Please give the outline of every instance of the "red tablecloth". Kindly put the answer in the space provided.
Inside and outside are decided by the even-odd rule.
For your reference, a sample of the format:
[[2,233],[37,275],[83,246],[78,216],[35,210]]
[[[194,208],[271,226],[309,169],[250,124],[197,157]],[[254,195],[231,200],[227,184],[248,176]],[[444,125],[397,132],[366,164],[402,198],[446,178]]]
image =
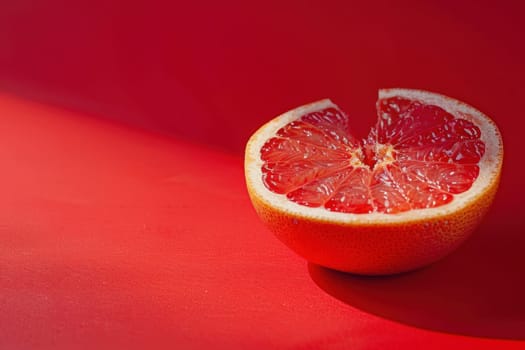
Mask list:
[[[158,348],[429,349],[523,349],[525,345],[525,221],[523,217],[523,111],[525,55],[523,13],[520,3],[485,4],[445,1],[356,4],[344,2],[221,2],[180,6],[172,3],[83,1],[67,4],[52,0],[0,4],[0,250],[0,349]],[[260,223],[251,206],[244,185],[241,148],[258,125],[288,108],[328,96],[348,111],[358,132],[364,134],[375,118],[373,105],[377,88],[392,86],[412,87],[438,91],[465,100],[492,116],[500,127],[506,146],[505,167],[500,191],[493,208],[472,239],[451,256],[427,269],[394,277],[366,278],[343,274],[307,264],[277,241]]]

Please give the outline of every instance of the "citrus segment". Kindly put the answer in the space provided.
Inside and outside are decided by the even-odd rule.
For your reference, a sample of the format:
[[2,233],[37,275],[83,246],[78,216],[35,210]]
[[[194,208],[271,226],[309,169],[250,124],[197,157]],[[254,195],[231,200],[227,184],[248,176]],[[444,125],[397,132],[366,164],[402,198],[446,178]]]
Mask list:
[[331,211],[351,213],[368,213],[372,212],[397,213],[413,209],[430,208],[446,204],[452,201],[453,196],[469,189],[479,173],[477,164],[483,155],[485,145],[480,139],[480,129],[470,121],[455,117],[439,106],[425,104],[420,101],[396,97],[379,100],[378,105],[378,122],[366,140],[358,142],[350,131],[348,117],[336,107],[330,107],[303,115],[278,130],[275,137],[270,138],[261,149],[261,159],[265,162],[262,168],[264,185],[273,192],[286,195],[292,201],[305,206],[314,207],[322,206]]

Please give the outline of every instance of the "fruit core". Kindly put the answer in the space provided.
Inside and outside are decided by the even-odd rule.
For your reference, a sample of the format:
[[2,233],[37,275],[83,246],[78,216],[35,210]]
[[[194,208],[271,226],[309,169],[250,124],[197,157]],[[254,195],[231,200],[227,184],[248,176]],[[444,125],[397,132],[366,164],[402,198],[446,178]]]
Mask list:
[[351,133],[348,116],[334,106],[304,115],[279,129],[274,137],[270,138],[261,149],[263,183],[272,192],[285,195],[289,200],[308,207],[323,207],[331,211],[350,213],[369,213],[376,212],[393,214],[411,210],[437,207],[451,202],[456,195],[468,190],[479,175],[478,164],[485,151],[485,145],[481,138],[480,129],[465,116],[458,119],[440,107],[398,97],[378,101],[378,120],[366,139],[359,141]]
[[365,145],[361,148],[365,150],[358,155],[361,165],[374,169],[385,166],[394,162],[395,160],[395,150],[393,146],[389,144],[385,145],[383,144]]

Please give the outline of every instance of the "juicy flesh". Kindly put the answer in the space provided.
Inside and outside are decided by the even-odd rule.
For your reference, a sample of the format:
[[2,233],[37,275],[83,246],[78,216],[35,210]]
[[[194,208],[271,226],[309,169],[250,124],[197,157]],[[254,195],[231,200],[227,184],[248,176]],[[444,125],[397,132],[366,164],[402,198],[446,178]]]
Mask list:
[[324,207],[328,210],[349,213],[397,213],[414,209],[438,207],[452,201],[454,196],[469,189],[480,173],[478,163],[486,150],[481,138],[480,129],[470,121],[455,117],[439,107],[397,97],[378,101],[378,122],[365,140],[358,140],[351,134],[348,118],[343,112],[333,107],[307,114],[281,128],[276,135],[267,141],[261,150],[263,181],[266,187],[273,192],[286,195],[288,199],[302,205],[312,207]]

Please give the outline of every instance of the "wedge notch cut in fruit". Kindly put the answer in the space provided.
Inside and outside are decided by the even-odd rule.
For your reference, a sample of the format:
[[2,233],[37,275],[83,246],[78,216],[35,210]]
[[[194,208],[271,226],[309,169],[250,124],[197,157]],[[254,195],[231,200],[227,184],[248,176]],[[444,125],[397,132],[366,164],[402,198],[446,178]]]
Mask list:
[[245,170],[248,192],[259,217],[281,241],[310,262],[342,271],[372,275],[397,273],[421,267],[436,261],[451,252],[472,233],[488,209],[497,191],[503,159],[503,145],[500,133],[491,119],[471,106],[440,94],[410,89],[380,89],[377,106],[378,120],[366,139],[360,140],[352,135],[352,120],[328,99],[300,107],[283,114],[267,123],[254,133],[248,142],[245,155]]

